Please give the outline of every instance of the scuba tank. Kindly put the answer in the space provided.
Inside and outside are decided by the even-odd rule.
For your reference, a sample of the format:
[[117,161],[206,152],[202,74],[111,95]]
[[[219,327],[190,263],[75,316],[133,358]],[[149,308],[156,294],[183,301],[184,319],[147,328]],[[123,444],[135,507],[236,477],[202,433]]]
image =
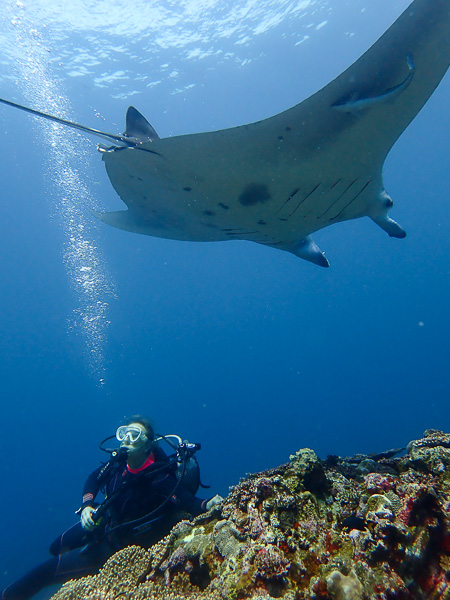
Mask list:
[[[200,443],[191,443],[186,440],[182,441],[180,437],[174,434],[164,436],[159,435],[156,441],[164,440],[167,443],[176,451],[176,458],[177,464],[175,474],[177,480],[183,488],[190,492],[192,495],[196,495],[199,487],[206,488],[211,487],[201,482],[200,469],[195,453],[202,448]],[[176,446],[167,438],[175,438],[178,444]]]
[[184,489],[185,489],[195,496],[200,486],[201,488],[209,488],[210,486],[205,485],[201,482],[200,473],[200,468],[195,453],[201,449],[201,444],[197,443],[193,444],[186,441],[182,441],[178,437],[177,458],[177,468],[175,474],[177,479]]
[[183,461],[182,463],[178,463],[175,475],[180,482],[183,488],[190,492],[192,495],[196,495],[199,487],[209,487],[202,484],[200,477],[200,469],[196,456],[191,456]]

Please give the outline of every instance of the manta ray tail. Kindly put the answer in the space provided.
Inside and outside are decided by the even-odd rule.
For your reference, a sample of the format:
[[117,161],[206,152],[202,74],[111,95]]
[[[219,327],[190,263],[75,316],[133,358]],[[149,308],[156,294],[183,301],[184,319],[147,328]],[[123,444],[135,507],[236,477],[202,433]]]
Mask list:
[[160,138],[154,129],[138,110],[131,106],[128,109],[126,117],[126,132],[122,135],[117,135],[108,133],[48,114],[5,99],[0,98],[0,103],[10,106],[31,114],[86,133],[108,140],[125,147],[132,147],[144,142],[153,141],[151,140]]

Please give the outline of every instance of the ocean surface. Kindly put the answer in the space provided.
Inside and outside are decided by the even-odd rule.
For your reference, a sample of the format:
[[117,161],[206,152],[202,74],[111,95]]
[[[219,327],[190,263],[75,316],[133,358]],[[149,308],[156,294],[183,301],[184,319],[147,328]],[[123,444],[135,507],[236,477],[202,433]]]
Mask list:
[[[0,277],[0,390],[2,418],[0,588],[46,557],[50,541],[75,521],[85,478],[104,458],[97,443],[114,432],[125,416],[141,412],[153,418],[158,432],[175,434],[203,445],[198,455],[204,482],[222,495],[245,474],[284,463],[298,448],[312,447],[320,457],[376,452],[405,445],[428,428],[450,429],[449,341],[450,337],[449,76],[395,145],[385,164],[385,186],[396,203],[390,214],[409,232],[405,240],[391,239],[367,218],[337,225],[314,234],[332,265],[323,270],[290,254],[243,241],[220,243],[187,243],[136,235],[97,222],[91,211],[119,209],[123,206],[108,180],[95,140],[0,104],[1,246]],[[147,117],[161,137],[225,128],[259,120],[291,107],[322,87],[360,56],[406,8],[409,0],[136,0],[2,1],[0,7],[0,96],[111,133],[123,132],[126,108],[132,104]]]

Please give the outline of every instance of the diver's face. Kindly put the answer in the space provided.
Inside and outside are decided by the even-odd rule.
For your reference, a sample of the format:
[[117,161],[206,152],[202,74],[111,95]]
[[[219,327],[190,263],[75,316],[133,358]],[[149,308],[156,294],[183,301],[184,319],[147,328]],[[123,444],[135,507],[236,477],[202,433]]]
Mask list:
[[125,427],[121,428],[121,438],[120,447],[124,447],[128,450],[128,454],[137,454],[146,449],[148,443],[148,439],[145,428],[139,423],[131,423]]

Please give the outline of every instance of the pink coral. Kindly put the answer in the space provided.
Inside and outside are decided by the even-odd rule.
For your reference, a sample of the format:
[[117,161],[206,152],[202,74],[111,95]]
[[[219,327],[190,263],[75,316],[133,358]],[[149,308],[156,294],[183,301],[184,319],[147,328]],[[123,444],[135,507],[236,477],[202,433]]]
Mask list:
[[268,580],[282,578],[288,574],[290,565],[290,561],[286,559],[281,551],[277,547],[271,546],[263,547],[257,554],[255,560],[256,572],[255,577],[264,580]]

